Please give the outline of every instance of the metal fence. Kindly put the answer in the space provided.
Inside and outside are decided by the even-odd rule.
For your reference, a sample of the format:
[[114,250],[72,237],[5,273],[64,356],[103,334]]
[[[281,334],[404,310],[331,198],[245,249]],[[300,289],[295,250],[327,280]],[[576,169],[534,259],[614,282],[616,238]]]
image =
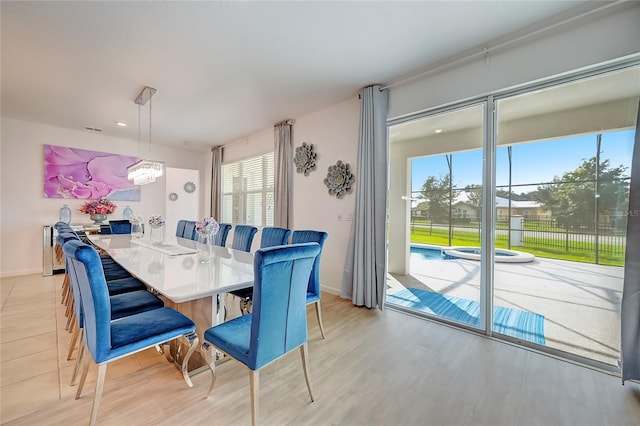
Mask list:
[[[523,244],[526,248],[527,241],[535,242],[536,246],[561,250],[567,252],[582,252],[586,254],[593,253],[595,262],[599,264],[599,256],[604,255],[611,257],[617,257],[624,256],[626,241],[626,226],[621,229],[620,225],[601,224],[597,226],[577,226],[562,225],[552,219],[533,219],[523,218],[522,230]],[[509,221],[496,221],[496,240],[509,241],[509,236],[513,231],[510,227]]]
[[[559,224],[555,219],[521,218],[522,224],[516,228],[512,228],[509,220],[496,220],[495,240],[497,244],[516,250],[521,249],[526,250],[527,246],[539,249],[547,249],[551,252],[579,254],[586,261],[601,263],[601,259],[623,258],[625,253],[626,237],[626,226],[602,224],[598,227],[590,226],[568,226]],[[459,218],[454,218],[448,223],[438,223],[426,220],[422,217],[412,216],[412,231],[421,228],[426,235],[431,235],[436,230],[444,231],[449,237],[449,245],[456,239],[463,239],[473,245],[480,245],[481,239],[481,224],[477,219]],[[515,233],[520,233],[520,238],[513,239]],[[515,245],[514,240],[520,242]]]

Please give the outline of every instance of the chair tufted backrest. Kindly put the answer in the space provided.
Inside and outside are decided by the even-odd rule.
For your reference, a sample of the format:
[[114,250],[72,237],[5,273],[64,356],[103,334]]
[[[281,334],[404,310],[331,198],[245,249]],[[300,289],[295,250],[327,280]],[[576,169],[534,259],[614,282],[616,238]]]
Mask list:
[[68,231],[72,231],[72,229],[70,225],[65,222],[63,222],[59,221],[54,224],[54,228],[59,232]]
[[184,233],[187,220],[178,220],[177,225],[175,237],[184,238]]
[[257,228],[252,226],[246,225],[237,225],[234,229],[233,239],[232,244],[232,249],[250,252],[252,244],[254,237],[257,232]]
[[108,222],[111,234],[131,234],[131,224],[129,220],[112,220]]
[[295,230],[292,235],[291,243],[294,244],[312,242],[317,242],[320,246],[320,252],[315,260],[309,281],[307,290],[309,296],[320,297],[320,282],[319,278],[320,268],[320,260],[324,244],[328,236],[327,232],[311,230]]
[[228,235],[233,225],[225,223],[220,223],[218,232],[215,234],[214,239],[214,244],[218,246],[222,246],[222,247],[226,246],[226,242],[228,237]]
[[307,341],[306,288],[314,261],[320,250],[318,243],[307,243],[259,249],[254,256],[254,286],[250,344],[248,360],[248,367],[254,371]]
[[271,247],[281,245],[286,245],[291,234],[291,230],[285,228],[273,227],[264,227],[261,233],[261,237],[260,248]]
[[197,240],[196,225],[196,221],[187,220],[186,222],[185,220],[185,225],[183,234],[183,238],[193,240]]
[[94,359],[102,359],[109,351],[111,347],[111,330],[110,326],[111,316],[111,310],[109,293],[99,255],[94,248],[80,241],[67,241],[63,247],[65,254],[72,265],[70,279],[77,284],[81,296],[83,313],[85,342]]

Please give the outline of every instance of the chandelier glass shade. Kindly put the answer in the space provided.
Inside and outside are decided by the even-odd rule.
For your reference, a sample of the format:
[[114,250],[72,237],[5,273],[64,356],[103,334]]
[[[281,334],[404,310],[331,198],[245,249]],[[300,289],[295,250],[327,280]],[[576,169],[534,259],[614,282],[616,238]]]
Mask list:
[[[164,163],[161,161],[146,159],[141,159],[127,167],[127,174],[128,180],[132,180],[135,185],[143,185],[155,182],[157,178],[163,175]],[[152,108],[151,98],[157,89],[145,86],[134,102],[139,105],[138,112],[138,145],[140,151],[140,127],[141,107],[149,100],[149,141],[148,148],[150,157],[151,149],[152,112]]]
[[142,185],[155,182],[157,178],[163,175],[163,171],[164,163],[160,161],[142,159],[127,167],[128,179],[133,181],[134,185]]

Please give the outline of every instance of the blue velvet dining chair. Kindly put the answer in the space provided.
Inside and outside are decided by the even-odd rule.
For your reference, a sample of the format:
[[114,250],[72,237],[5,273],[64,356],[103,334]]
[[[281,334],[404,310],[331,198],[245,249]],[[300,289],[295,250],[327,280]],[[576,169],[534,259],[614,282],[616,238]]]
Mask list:
[[[260,248],[272,247],[282,245],[286,245],[291,234],[291,230],[285,228],[273,227],[266,227],[262,229],[261,235]],[[233,291],[230,293],[232,294],[240,299],[240,310],[242,315],[246,315],[250,311],[250,307],[252,300],[253,289],[250,287]],[[249,242],[249,249],[251,245]]]
[[54,229],[59,232],[63,229],[69,227],[67,228],[71,229],[70,225],[65,222],[59,221],[53,225]]
[[[130,285],[131,281],[126,279],[131,278],[131,274],[114,261],[108,254],[101,254],[100,258],[104,271],[107,282],[119,281],[113,285],[113,294],[121,293],[123,292],[142,289],[137,285]],[[79,236],[74,232],[63,232],[56,237],[57,243],[62,247],[67,240],[72,239],[81,240]]]
[[306,290],[313,263],[320,250],[318,243],[282,246],[260,249],[254,255],[254,303],[251,315],[245,315],[212,327],[205,331],[204,336],[203,352],[212,373],[212,380],[207,394],[207,398],[211,395],[216,381],[215,358],[211,346],[242,363],[249,369],[252,425],[256,425],[258,421],[259,391],[259,370],[296,348],[300,348],[303,370],[311,401],[313,397],[307,361],[308,355],[307,343]]
[[236,225],[234,229],[232,244],[232,249],[239,250],[246,252],[250,252],[253,240],[257,232],[257,228],[253,226],[245,225]]
[[[145,290],[137,290],[126,293],[122,293],[115,295],[109,297],[111,312],[111,319],[114,320],[127,316],[147,311],[164,307],[164,303],[160,298]],[[79,280],[81,276],[75,269],[74,263],[69,259],[67,259],[68,270],[73,294],[73,315],[69,318],[73,318],[73,332],[68,349],[67,360],[70,360],[78,340],[82,341],[84,325],[84,312],[82,306],[82,300],[80,294],[80,287]],[[71,381],[72,386],[75,382],[81,359],[83,355],[85,345],[80,345]]]
[[[156,297],[150,298],[143,294],[143,300],[136,296],[142,294],[137,292],[142,292],[147,293],[145,284],[129,275],[128,278],[109,280],[101,257],[100,259],[110,295],[113,296],[131,293],[137,293],[131,298],[135,298],[137,302],[156,302],[160,300]],[[69,287],[69,295],[66,300],[67,305],[67,310],[65,314],[68,318],[66,325],[65,330],[69,330],[75,319],[78,324],[78,314],[77,310],[79,307],[78,291],[74,291],[71,281],[71,273],[72,265],[65,254],[65,275],[64,279]],[[68,241],[81,241],[75,233],[70,233],[62,232],[56,236],[56,242],[63,248]],[[123,302],[118,302],[115,312],[117,316],[121,310],[131,309],[135,309],[135,306],[127,305],[122,305]],[[75,346],[77,336],[76,334],[77,330],[73,328],[74,335],[70,343],[68,359],[70,359],[71,354]],[[126,300],[126,299],[120,297],[119,301]],[[80,319],[79,324],[83,323]],[[115,276],[120,276],[120,273]]]
[[275,227],[264,227],[261,232],[260,248],[271,247],[281,245],[286,245],[288,241],[291,234],[291,230],[285,228]]
[[187,220],[178,220],[176,230],[176,237],[183,238],[184,238],[184,233]]
[[[128,316],[112,321],[112,314],[110,298],[98,253],[94,248],[79,241],[69,241],[64,246],[65,254],[73,265],[79,287],[82,303],[84,326],[83,340],[89,353],[98,366],[98,372],[90,421],[90,425],[94,425],[98,414],[108,363],[110,362],[183,336],[189,341],[190,347],[182,364],[183,377],[188,386],[192,386],[187,370],[187,364],[198,342],[198,338],[195,332],[195,322],[172,308],[164,307]],[[89,367],[89,356],[83,356],[83,370],[76,394],[77,400],[81,395]]]
[[[68,321],[65,329],[68,329],[71,319],[72,301],[73,295],[71,289],[67,263],[65,257],[65,267],[61,292],[62,290],[62,299],[61,303],[67,307],[65,314],[68,318]],[[76,233],[72,231],[70,227],[68,229],[63,226],[59,226],[55,225],[58,232],[56,236],[56,243],[60,250],[62,250],[64,243],[72,239],[80,240]],[[62,222],[59,222],[60,224],[68,226],[68,225]]]
[[[139,290],[146,290],[146,286],[141,282],[131,276],[131,274],[119,265],[108,255],[101,255],[100,258],[107,283],[111,295],[119,294]],[[72,323],[73,303],[73,295],[69,283],[69,276],[67,272],[68,267],[68,263],[65,256],[65,274],[63,282],[63,303],[66,307],[65,315],[68,318],[65,329],[68,331]],[[79,236],[74,232],[60,232],[56,237],[56,243],[62,248],[67,241],[74,240],[81,241]]]
[[[244,225],[237,225],[234,230],[232,245],[232,249],[238,250],[246,252],[250,252],[253,240],[257,232],[257,228],[252,226]],[[251,287],[229,292],[240,299],[240,309],[242,314],[245,315],[248,311],[248,306],[251,301],[251,297],[253,291]]]
[[111,234],[131,234],[131,224],[129,220],[109,220],[109,226]]
[[220,223],[218,232],[214,235],[214,244],[217,246],[225,247],[228,236],[229,233],[233,225],[225,223]]
[[316,313],[317,319],[323,340],[325,337],[325,333],[323,325],[320,301],[321,297],[320,278],[320,260],[324,244],[328,236],[327,232],[311,230],[295,230],[292,235],[291,242],[293,244],[312,242],[317,242],[320,246],[320,252],[315,260],[308,284],[307,293],[307,304],[315,304]]
[[192,240],[196,240],[197,238],[196,225],[196,221],[185,221],[185,226],[183,234],[183,238],[189,239]]

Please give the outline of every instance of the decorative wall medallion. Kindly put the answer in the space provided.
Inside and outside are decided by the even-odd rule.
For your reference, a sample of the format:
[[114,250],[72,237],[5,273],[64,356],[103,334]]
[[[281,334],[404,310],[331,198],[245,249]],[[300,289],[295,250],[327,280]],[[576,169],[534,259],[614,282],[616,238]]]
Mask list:
[[305,176],[309,176],[310,172],[316,169],[316,157],[317,155],[314,148],[314,145],[303,142],[302,145],[296,148],[294,162],[296,166],[296,171],[299,173],[304,173]]
[[176,201],[178,199],[178,195],[175,193],[173,192],[169,194],[168,198],[172,201]]
[[355,180],[355,176],[351,173],[349,163],[343,163],[339,159],[336,164],[329,167],[327,175],[324,182],[328,189],[328,193],[335,196],[340,199],[343,198],[346,193],[352,193],[352,185]]
[[189,193],[193,193],[196,189],[196,185],[192,182],[188,182],[184,184],[184,188],[185,192]]

